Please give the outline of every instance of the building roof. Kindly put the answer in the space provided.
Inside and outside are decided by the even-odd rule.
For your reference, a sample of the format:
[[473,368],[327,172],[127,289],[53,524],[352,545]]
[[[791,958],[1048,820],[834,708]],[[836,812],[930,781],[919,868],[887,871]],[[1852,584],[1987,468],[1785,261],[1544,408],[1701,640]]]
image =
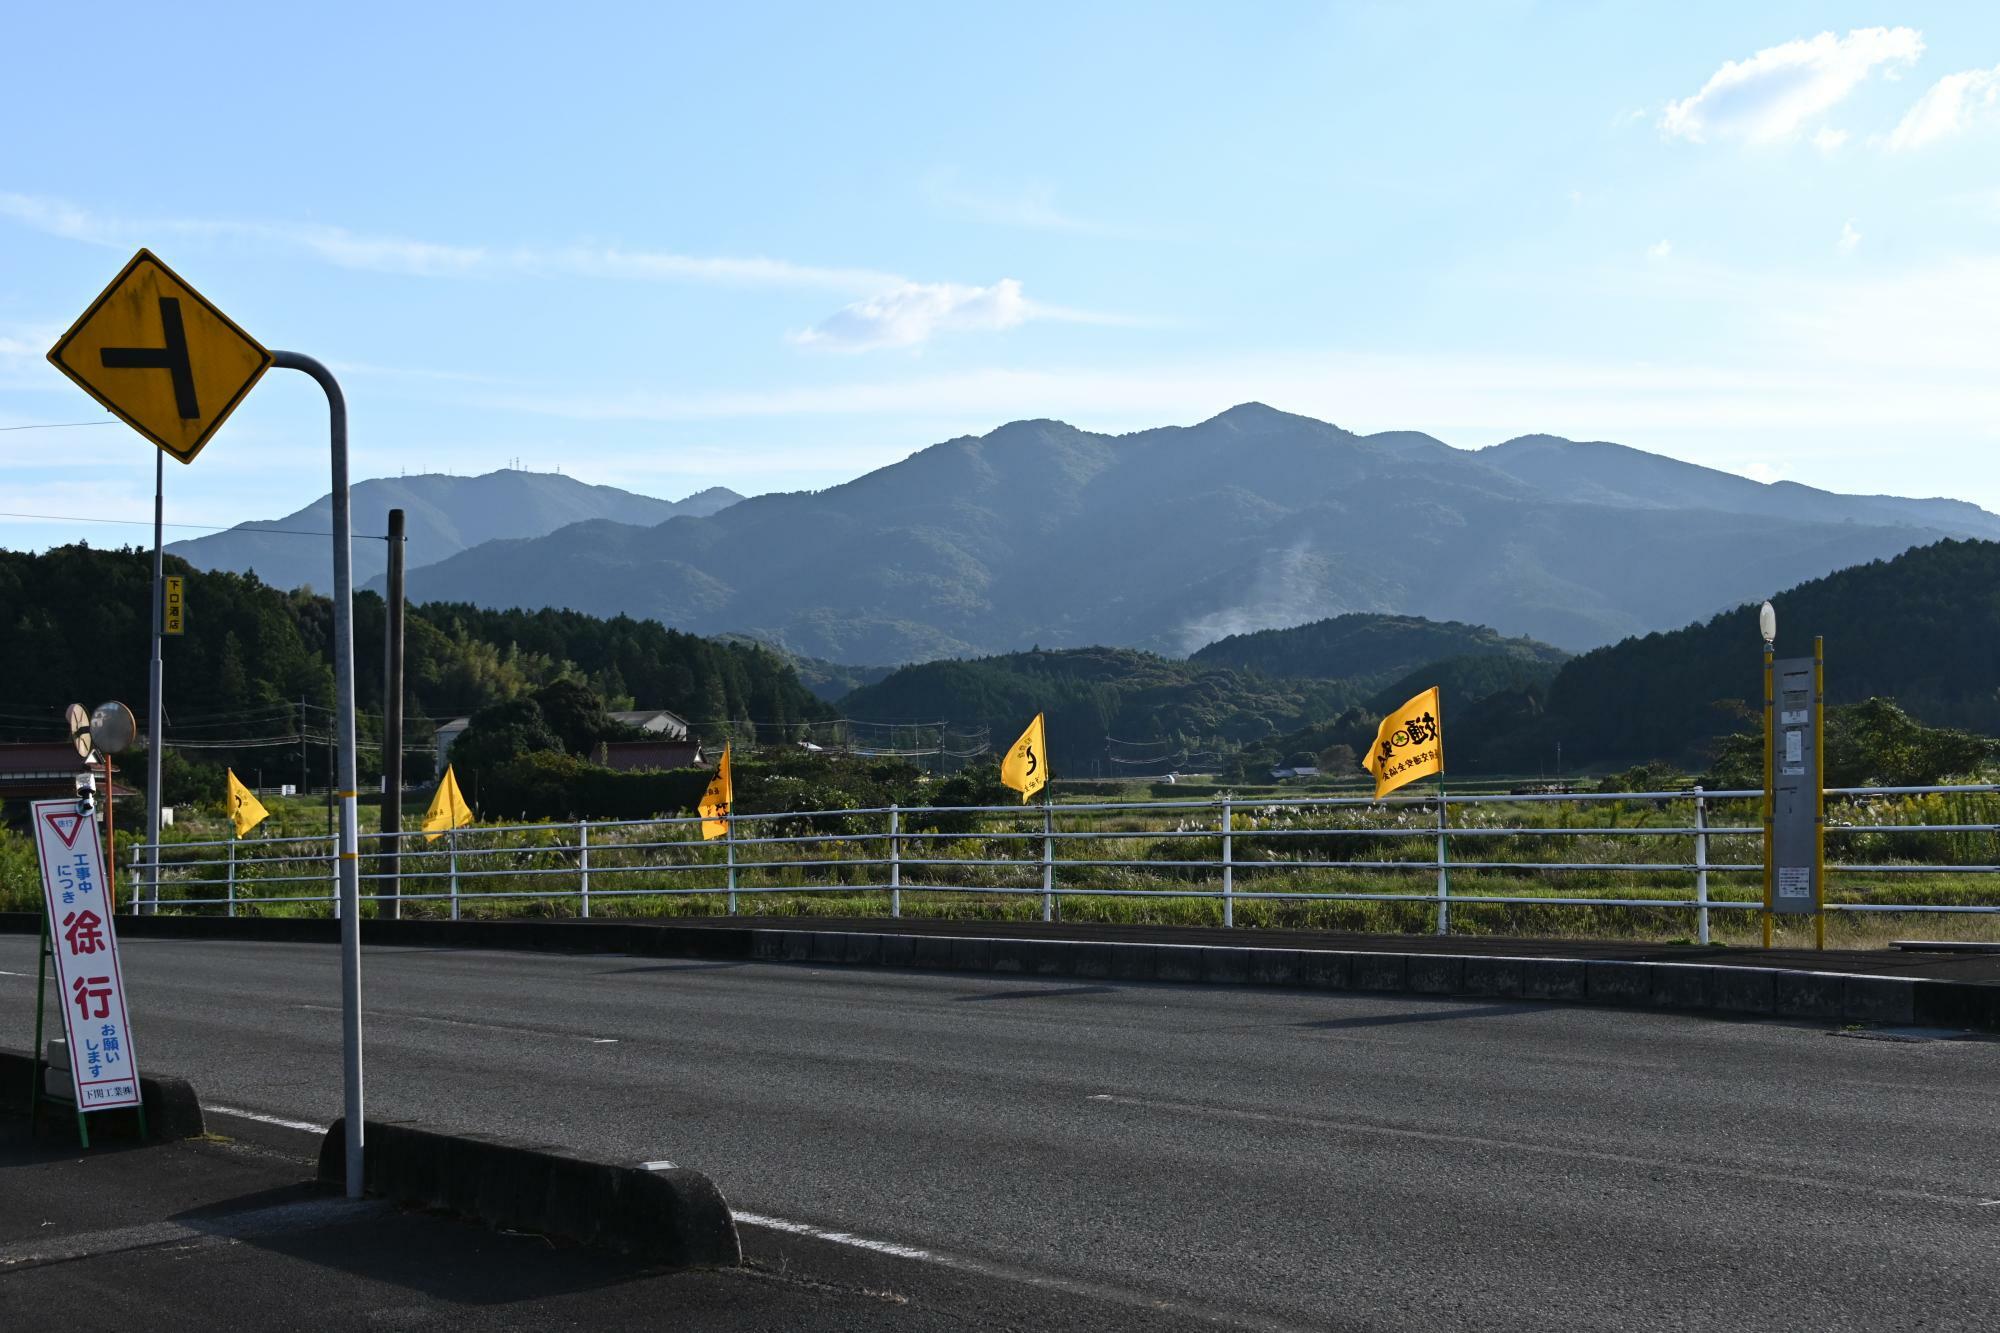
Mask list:
[[[45,799],[74,795],[76,777],[87,766],[68,741],[0,743],[0,799]],[[130,787],[120,783],[113,794],[123,797],[135,794]],[[97,771],[102,775],[104,758],[100,756]],[[114,773],[123,771],[122,766],[113,768]]]

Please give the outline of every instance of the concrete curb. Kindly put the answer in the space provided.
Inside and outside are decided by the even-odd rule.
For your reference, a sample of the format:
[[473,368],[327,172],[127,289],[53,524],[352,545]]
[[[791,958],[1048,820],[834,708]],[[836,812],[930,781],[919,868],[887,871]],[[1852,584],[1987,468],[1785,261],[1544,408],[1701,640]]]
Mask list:
[[[1294,987],[1313,990],[1470,996],[1853,1023],[1883,1023],[2000,1032],[2000,984],[1723,964],[1379,950],[1330,950],[1186,944],[615,922],[537,921],[394,921],[364,920],[363,943],[382,946],[445,947],[980,972],[1077,979]],[[333,944],[339,923],[325,918],[238,918],[155,916],[121,918],[120,931],[130,937],[234,939]],[[0,913],[0,933],[38,931],[38,915]]]
[[[702,1173],[685,1168],[654,1170],[589,1161],[546,1146],[534,1146],[486,1136],[448,1134],[405,1123],[368,1121],[365,1126],[365,1187],[370,1194],[475,1219],[490,1227],[537,1233],[630,1255],[648,1263],[675,1267],[740,1265],[741,1248],[732,1213],[717,1187]],[[319,1154],[318,1179],[338,1185],[345,1181],[345,1126],[342,1118],[328,1129]]]
[[[146,1112],[148,1130],[156,1142],[200,1137],[206,1132],[202,1109],[195,1091],[186,1080],[171,1076],[141,1076],[140,1089]],[[40,1081],[49,1067],[46,1060],[36,1059],[24,1052],[0,1049],[0,1113],[27,1115],[32,1080]],[[128,1110],[90,1112],[89,1128],[94,1139],[101,1134],[111,1137],[130,1138],[138,1136],[137,1116]],[[74,1136],[74,1121],[69,1102],[45,1099],[42,1122],[45,1129]]]
[[1274,986],[1319,990],[1498,998],[1837,1022],[1938,1026],[2000,1032],[2000,985],[1691,963],[1588,960],[1541,957],[1282,949],[1010,938],[938,937],[760,929],[748,930],[752,959],[824,966],[881,966],[1087,979]]

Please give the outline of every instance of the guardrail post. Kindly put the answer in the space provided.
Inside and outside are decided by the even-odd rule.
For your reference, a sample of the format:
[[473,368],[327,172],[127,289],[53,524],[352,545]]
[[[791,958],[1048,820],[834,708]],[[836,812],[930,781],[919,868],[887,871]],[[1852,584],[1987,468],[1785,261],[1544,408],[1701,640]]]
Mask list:
[[460,897],[456,837],[456,828],[447,829],[450,908],[451,920],[456,921],[460,920]]
[[1046,800],[1043,804],[1044,822],[1042,856],[1043,921],[1048,922],[1054,919],[1053,876],[1054,872],[1053,855],[1053,830],[1052,807]]
[[237,839],[233,830],[228,845],[227,893],[227,916],[232,918],[236,916],[236,848]]
[[1436,935],[1443,936],[1449,934],[1449,902],[1447,844],[1447,797],[1440,779],[1436,847],[1437,898],[1436,915]]
[[1696,785],[1694,791],[1696,883],[1698,942],[1707,946],[1710,942],[1709,880],[1708,869],[1708,837],[1706,832],[1705,799],[1703,786]]
[[[130,887],[128,915],[138,915],[140,902],[143,895],[140,886],[139,874],[141,866],[141,855],[142,847],[135,845],[132,850],[131,865],[128,874]],[[158,858],[151,848],[143,848],[148,856]]]
[[1233,816],[1231,798],[1226,795],[1221,798],[1221,856],[1225,927],[1233,927],[1233,870],[1232,847]]
[[587,920],[590,916],[589,853],[588,830],[587,821],[579,821],[580,890],[581,902],[581,917]]
[[336,838],[330,834],[328,853],[329,885],[329,900],[333,919],[340,920],[342,916],[342,904],[339,889],[338,867],[339,863],[338,854],[339,847]]
[[888,812],[888,852],[892,918],[900,918],[900,863],[899,808],[892,802]]
[[730,915],[738,915],[737,884],[737,872],[734,847],[733,814],[725,816],[725,836],[727,879],[727,910]]

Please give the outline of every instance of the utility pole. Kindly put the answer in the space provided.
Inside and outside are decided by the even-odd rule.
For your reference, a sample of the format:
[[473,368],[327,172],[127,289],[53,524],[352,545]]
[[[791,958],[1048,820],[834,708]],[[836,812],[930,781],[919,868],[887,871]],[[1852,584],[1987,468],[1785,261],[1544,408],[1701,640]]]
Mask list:
[[[146,836],[148,845],[147,912],[157,912],[159,879],[159,847],[162,816],[163,714],[163,662],[162,658],[164,595],[163,556],[163,504],[164,450],[156,453],[156,478],[149,685]],[[133,889],[136,907],[140,894],[136,884]]]
[[382,846],[387,856],[389,909],[390,917],[400,919],[400,846],[404,699],[404,583],[405,510],[396,507],[388,513],[386,656],[382,758],[384,779],[380,823]]

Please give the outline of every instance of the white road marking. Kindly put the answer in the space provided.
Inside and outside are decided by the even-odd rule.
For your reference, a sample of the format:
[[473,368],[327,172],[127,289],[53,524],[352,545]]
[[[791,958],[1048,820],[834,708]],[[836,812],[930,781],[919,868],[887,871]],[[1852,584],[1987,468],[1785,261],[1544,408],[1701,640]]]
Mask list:
[[1994,1199],[1981,1202],[1978,1206],[1983,1207],[1987,1207],[2000,1206],[2000,1199]]
[[17,973],[9,971],[0,971],[0,976],[5,976],[16,977],[26,979],[29,974],[23,973]]
[[1234,1310],[1226,1310],[1147,1292],[1071,1278],[997,1262],[891,1242],[739,1209],[732,1212],[738,1224],[787,1233],[1045,1289],[1063,1292],[1152,1311],[1175,1311],[1234,1329],[1249,1329],[1269,1333],[1305,1333],[1301,1327]]
[[594,1038],[589,1040],[591,1044],[617,1044],[619,1039],[601,1038]]
[[296,1130],[324,1134],[330,1126],[278,1117],[239,1108],[210,1104],[204,1108],[210,1112]]
[[910,1259],[931,1260],[934,1256],[924,1249],[858,1236],[845,1232],[828,1230],[809,1224],[737,1210],[734,1214],[737,1223],[790,1233]]
[[663,1159],[641,1163],[642,1168],[649,1171],[675,1169],[677,1164],[668,1160]]

